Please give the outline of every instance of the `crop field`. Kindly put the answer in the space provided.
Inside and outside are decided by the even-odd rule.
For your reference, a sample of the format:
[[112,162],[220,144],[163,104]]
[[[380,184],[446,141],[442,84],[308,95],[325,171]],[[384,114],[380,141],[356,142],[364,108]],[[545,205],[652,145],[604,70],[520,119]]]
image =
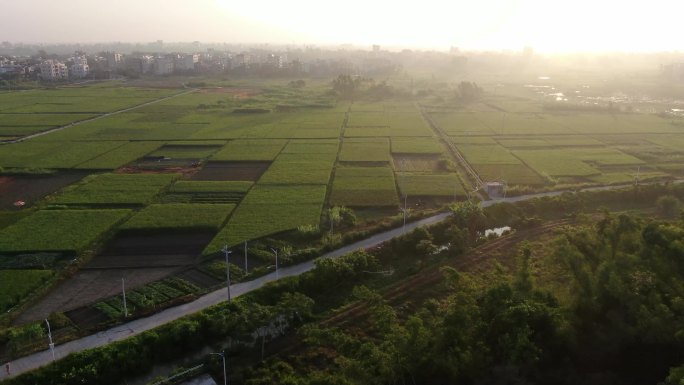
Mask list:
[[421,115],[419,111],[414,109],[410,112],[406,112],[403,110],[400,112],[392,112],[387,114],[387,120],[391,128],[390,132],[393,137],[399,137],[403,136],[408,137],[429,137],[433,135],[432,131]]
[[588,134],[610,134],[619,133],[623,134],[644,133],[652,134],[655,133],[679,133],[682,131],[681,126],[676,125],[671,121],[656,115],[646,114],[558,114],[549,116],[560,125],[565,127],[575,133]]
[[459,178],[456,174],[423,174],[401,173],[397,175],[397,183],[399,187],[399,191],[401,196],[407,195],[411,197],[418,196],[428,196],[462,198],[466,196],[465,192]]
[[131,210],[40,210],[8,227],[0,230],[0,252],[59,251],[80,251],[117,223],[130,215]]
[[176,143],[166,145],[147,155],[153,157],[159,157],[187,159],[204,159],[210,156],[220,148],[220,146],[195,144],[174,144]]
[[19,137],[43,131],[71,123],[87,119],[97,115],[91,114],[28,114],[24,113],[20,114],[4,114],[0,113],[0,140],[4,137]]
[[355,207],[369,207],[378,206],[382,207],[398,205],[398,197],[393,172],[389,167],[345,167],[337,167],[335,178],[333,182],[332,191],[330,201],[331,205]]
[[8,145],[3,145],[0,154],[0,167],[9,168],[71,168],[123,145],[126,142],[35,142],[31,141]]
[[497,145],[458,145],[457,147],[471,164],[521,164],[520,160],[504,147]]
[[252,187],[253,183],[248,181],[191,181],[181,180],[183,181],[178,181],[172,185],[169,191],[173,193],[194,193],[209,192],[207,193],[216,192],[241,192],[245,193]]
[[363,111],[361,112],[352,112],[349,116],[349,120],[347,124],[348,127],[372,127],[389,126],[386,116],[384,112],[369,112]]
[[130,163],[139,158],[157,149],[164,142],[157,142],[149,141],[147,142],[128,142],[112,150],[95,157],[77,165],[75,168],[79,169],[96,170],[111,170],[116,169]]
[[489,136],[451,136],[450,138],[454,144],[459,145],[472,144],[493,145],[498,144],[496,140]]
[[394,170],[398,172],[420,172],[424,173],[437,172],[443,172],[447,170],[445,166],[446,162],[436,155],[428,154],[394,154],[392,157]]
[[269,184],[318,184],[327,185],[330,178],[331,172],[336,159],[336,153],[308,154],[299,153],[299,154],[288,153],[279,155],[278,157],[261,177],[258,183]]
[[71,205],[110,204],[119,204],[136,205],[148,203],[156,196],[178,176],[174,174],[101,174],[89,176],[79,183],[66,188],[54,199],[54,203]]
[[348,138],[354,138],[356,137],[361,138],[390,137],[391,130],[389,126],[367,126],[365,127],[348,127],[345,129],[344,136]]
[[85,87],[62,88],[51,90],[32,90],[19,93],[12,93],[0,94],[0,113],[101,113],[114,111],[146,102],[155,99],[176,94],[178,90],[144,89],[128,87]]
[[593,176],[598,176],[601,172],[597,169],[579,159],[575,158],[570,152],[561,153],[551,150],[523,150],[515,152],[526,164],[539,173],[543,175],[549,175],[554,177]]
[[226,225],[205,249],[204,253],[209,254],[219,251],[225,243],[230,246],[249,240],[297,228],[302,225],[319,225],[321,212],[325,197],[326,187],[313,185],[309,186],[279,186],[257,185],[246,196],[237,208]]
[[545,178],[522,163],[520,164],[478,164],[473,166],[484,181],[503,181],[510,185],[528,185],[532,186],[543,185],[548,182]]
[[339,139],[329,140],[316,140],[296,139],[288,142],[287,146],[282,151],[283,154],[337,154],[339,143]]
[[384,138],[365,138],[363,139],[346,139],[344,140],[340,154],[340,161],[349,162],[390,162],[390,151],[389,140]]
[[457,112],[443,113],[432,113],[431,116],[435,123],[443,129],[449,136],[464,135],[494,135],[494,130],[485,123],[479,119],[480,115],[472,112]]
[[432,138],[391,138],[391,152],[394,154],[440,154],[444,152],[444,148],[436,139]]
[[179,229],[202,229],[217,230],[223,223],[235,206],[230,204],[153,204],[138,212],[119,228],[126,230],[154,229],[156,230]]
[[269,161],[275,159],[287,142],[286,140],[251,140],[235,140],[231,141],[211,156],[211,161],[239,161],[260,160]]
[[0,312],[4,313],[12,307],[20,302],[23,298],[45,282],[54,272],[50,270],[0,270],[0,293],[3,293],[0,297]]

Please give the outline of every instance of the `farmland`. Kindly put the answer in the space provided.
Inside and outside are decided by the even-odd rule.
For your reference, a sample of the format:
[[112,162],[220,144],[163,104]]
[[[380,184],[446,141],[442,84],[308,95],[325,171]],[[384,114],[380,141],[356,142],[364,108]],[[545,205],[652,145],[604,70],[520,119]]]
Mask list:
[[158,231],[177,229],[206,229],[217,230],[222,224],[234,207],[234,205],[220,204],[153,204],[140,211],[127,221],[120,228],[124,230],[160,230]]
[[161,174],[157,175],[141,174],[101,174],[88,177],[77,184],[68,187],[54,199],[54,203],[73,205],[90,205],[94,204],[111,205],[132,205],[149,203],[164,187],[169,185],[177,176],[173,174]]
[[69,251],[76,252],[84,249],[101,235],[130,214],[130,210],[41,210],[0,231],[0,244],[3,252],[58,251]]
[[364,206],[368,207],[387,206],[396,206],[398,203],[398,196],[396,190],[394,177],[391,169],[387,167],[346,167],[338,167],[333,184],[331,198],[331,205],[348,206]]
[[54,273],[49,270],[0,270],[0,293],[4,293],[0,298],[0,312],[5,312],[11,307],[20,303],[21,299],[34,290],[40,285],[44,283]]
[[[328,83],[292,90],[285,81],[275,79],[256,84],[247,79],[234,94],[233,87],[173,90],[122,86],[115,82],[71,88],[0,94],[0,140],[14,138],[88,119],[93,119],[22,142],[0,145],[0,219],[0,257],[41,259],[37,253],[55,252],[75,257],[75,280],[50,293],[21,320],[39,319],[55,309],[57,301],[111,320],[121,316],[121,303],[109,297],[118,292],[119,277],[125,273],[131,284],[130,305],[138,311],[211,287],[220,281],[208,271],[214,270],[222,248],[227,244],[237,254],[246,240],[260,263],[266,263],[270,247],[279,247],[293,252],[328,247],[346,234],[329,232],[332,207],[357,212],[360,224],[350,220],[334,230],[355,232],[398,212],[405,196],[416,210],[443,208],[447,204],[486,194],[467,175],[470,168],[484,181],[500,181],[521,191],[545,191],[575,186],[631,183],[637,178],[644,181],[669,179],[683,175],[684,147],[681,123],[669,116],[633,112],[557,111],[546,109],[536,98],[487,94],[483,100],[464,106],[454,102],[448,91],[424,97],[408,93],[396,98],[348,100],[330,98]],[[25,279],[10,298],[23,298],[39,284],[61,273],[62,262],[17,270]],[[195,287],[168,281],[156,283],[180,269],[192,269],[182,273]],[[79,280],[107,282],[81,296]],[[104,114],[153,101],[157,102],[115,114]],[[423,79],[437,90],[439,84]]]

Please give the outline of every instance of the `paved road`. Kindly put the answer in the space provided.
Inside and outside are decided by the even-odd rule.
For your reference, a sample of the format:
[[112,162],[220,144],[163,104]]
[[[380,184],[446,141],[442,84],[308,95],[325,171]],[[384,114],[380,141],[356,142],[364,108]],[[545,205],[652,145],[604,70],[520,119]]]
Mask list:
[[[145,318],[141,318],[86,337],[59,345],[55,347],[55,356],[58,360],[72,353],[105,345],[111,342],[118,341],[162,325],[187,315],[195,313],[226,300],[227,296],[227,289],[220,289],[203,296],[189,303],[167,309]],[[358,249],[366,249],[380,244],[419,227],[437,223],[447,218],[450,213],[442,213],[418,221],[406,224],[406,226],[380,233],[366,239],[324,254],[321,258],[331,258],[344,255]],[[239,283],[231,286],[231,294],[233,298],[257,289],[277,279],[301,274],[314,268],[314,261],[307,261],[296,265],[283,268],[248,282]],[[52,354],[49,349],[16,360],[11,363],[11,376],[35,369],[52,361]],[[513,197],[482,202],[482,207],[487,207],[497,203],[522,201],[540,197],[561,195],[564,191],[549,192]],[[623,188],[630,186],[608,186],[604,187],[587,188],[580,191],[593,191]],[[0,381],[8,377],[5,370],[1,366],[0,371]],[[673,183],[680,183],[684,182],[680,180]]]
[[81,124],[94,121],[103,118],[117,114],[126,112],[163,101],[168,99],[176,97],[196,91],[193,88],[192,90],[179,93],[169,96],[157,99],[127,108],[102,114],[95,117],[83,120],[48,130],[25,136],[14,140],[4,141],[0,141],[0,144],[10,144],[22,142],[33,138],[45,135],[68,128]]

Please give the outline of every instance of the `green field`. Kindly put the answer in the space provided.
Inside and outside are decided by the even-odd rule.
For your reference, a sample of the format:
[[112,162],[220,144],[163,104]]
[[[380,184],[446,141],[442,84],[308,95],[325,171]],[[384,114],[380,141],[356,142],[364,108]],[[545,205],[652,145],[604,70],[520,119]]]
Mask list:
[[234,161],[257,160],[262,160],[266,161],[275,159],[288,141],[282,140],[274,140],[235,140],[231,141],[210,157],[211,161]]
[[226,204],[153,204],[138,212],[119,228],[129,230],[152,229],[160,230],[177,229],[206,229],[215,230],[219,228],[234,208],[234,205]]
[[336,153],[320,153],[316,154],[298,153],[284,153],[279,155],[259,180],[260,184],[316,184],[327,185],[330,178],[331,172],[336,159]]
[[116,169],[130,163],[139,158],[151,153],[164,143],[151,141],[149,142],[129,142],[108,152],[93,158],[77,165],[76,168],[80,169],[107,170]]
[[23,298],[39,287],[54,274],[52,270],[0,270],[0,293],[3,293],[0,297],[0,312],[4,313],[15,305],[20,303]]
[[389,167],[337,167],[335,178],[333,182],[330,204],[337,206],[361,207],[386,206],[397,206],[398,200],[393,172]]
[[363,139],[346,139],[344,140],[340,154],[340,161],[351,162],[388,162],[390,159],[390,150],[389,141],[384,138],[365,138]]
[[81,251],[112,227],[130,214],[131,210],[41,210],[0,231],[0,252],[56,251]]
[[175,174],[101,174],[88,176],[80,182],[64,189],[59,195],[54,198],[54,203],[72,205],[105,204],[144,204],[149,202],[160,193],[162,189],[179,176]]
[[399,187],[399,191],[402,196],[407,195],[411,197],[416,196],[430,196],[443,197],[462,198],[466,196],[465,192],[458,176],[454,174],[433,175],[401,173],[397,175],[397,183]]
[[230,246],[249,240],[297,228],[302,225],[318,225],[325,196],[326,186],[276,186],[256,185],[247,195],[235,211],[226,225],[205,249],[204,253],[209,254],[217,252],[226,244]]
[[246,181],[178,181],[173,184],[169,190],[170,192],[181,193],[214,192],[247,192],[252,187],[253,183]]

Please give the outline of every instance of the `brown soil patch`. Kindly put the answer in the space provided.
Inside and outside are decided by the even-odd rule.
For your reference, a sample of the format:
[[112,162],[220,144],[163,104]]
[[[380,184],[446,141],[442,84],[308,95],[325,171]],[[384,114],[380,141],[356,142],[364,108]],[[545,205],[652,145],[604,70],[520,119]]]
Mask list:
[[46,318],[53,312],[64,312],[88,305],[98,301],[121,293],[121,278],[125,278],[126,290],[132,290],[154,281],[162,279],[174,273],[178,268],[168,267],[164,268],[88,270],[80,271],[76,275],[61,283],[38,303],[23,313],[15,320],[15,324],[22,324]]
[[6,176],[0,177],[0,210],[13,210],[20,209],[14,206],[14,202],[21,200],[27,203],[24,207],[28,207],[43,197],[80,180],[87,174],[85,173],[69,173],[44,176]]
[[219,280],[208,274],[199,270],[193,268],[182,272],[176,275],[176,276],[192,283],[204,289],[213,287],[224,282]]
[[255,181],[259,179],[263,173],[267,170],[272,162],[209,162],[199,171],[192,176],[191,180],[210,181]]
[[173,173],[182,174],[186,177],[189,177],[199,171],[199,168],[195,167],[168,167],[153,169],[147,169],[135,167],[124,167],[116,170],[117,173],[130,174],[152,174]]
[[213,233],[183,233],[181,234],[144,235],[120,235],[109,244],[103,252],[98,255],[76,274],[58,285],[38,303],[19,316],[15,322],[19,324],[45,318],[52,312],[64,312],[92,304],[100,300],[119,294],[121,290],[121,278],[125,278],[126,288],[131,290],[152,282],[162,279],[196,263],[201,252],[213,237]]

